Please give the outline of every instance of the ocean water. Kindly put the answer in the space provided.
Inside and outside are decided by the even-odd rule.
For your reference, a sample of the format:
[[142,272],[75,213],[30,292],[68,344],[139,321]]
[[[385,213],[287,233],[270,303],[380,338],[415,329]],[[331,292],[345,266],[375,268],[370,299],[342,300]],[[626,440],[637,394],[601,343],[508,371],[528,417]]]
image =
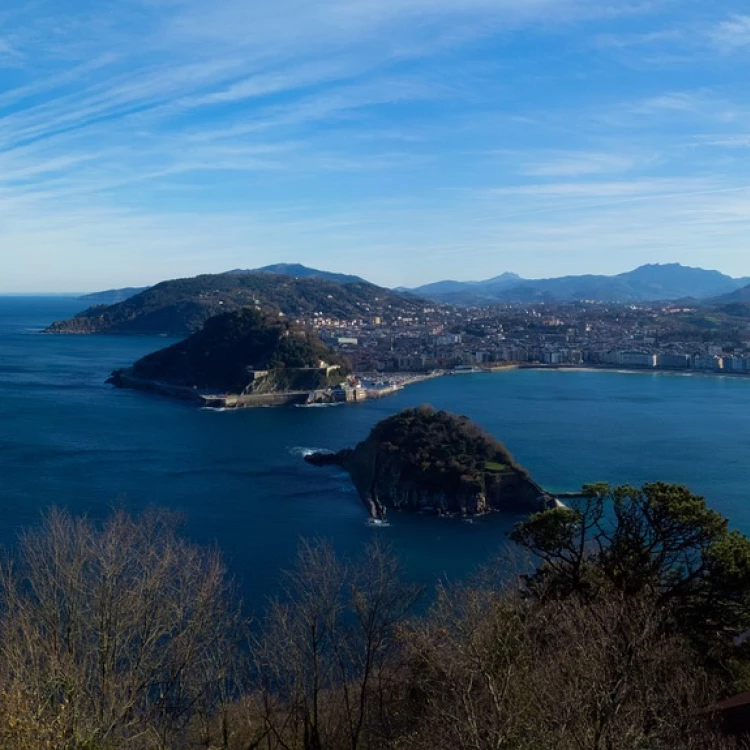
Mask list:
[[162,337],[89,337],[41,335],[41,327],[79,311],[83,304],[71,298],[0,298],[0,544],[12,544],[19,528],[35,523],[43,509],[55,504],[99,518],[116,506],[136,510],[155,505],[180,511],[187,535],[202,543],[219,545],[249,604],[256,605],[278,584],[280,570],[290,567],[301,538],[327,538],[344,554],[354,554],[375,537],[389,543],[402,558],[409,577],[428,584],[442,577],[460,579],[508,545],[506,533],[518,518],[497,515],[472,521],[392,514],[387,526],[373,526],[344,473],[307,466],[302,457],[306,449],[341,449],[363,439],[375,422],[403,408],[427,403],[471,417],[502,440],[543,486],[562,491],[576,490],[585,482],[637,483],[659,480],[684,483],[702,494],[740,530],[750,534],[750,379],[707,376],[525,370],[446,377],[411,387],[392,397],[359,405],[217,412],[146,394],[112,389],[105,381],[110,371],[170,342]]

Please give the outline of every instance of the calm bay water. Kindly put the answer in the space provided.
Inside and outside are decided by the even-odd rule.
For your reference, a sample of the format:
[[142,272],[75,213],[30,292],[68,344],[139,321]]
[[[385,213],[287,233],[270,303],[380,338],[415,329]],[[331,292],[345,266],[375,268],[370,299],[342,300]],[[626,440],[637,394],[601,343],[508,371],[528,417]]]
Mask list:
[[115,390],[104,383],[109,372],[169,343],[165,338],[48,336],[38,334],[47,323],[79,312],[83,304],[71,298],[0,298],[0,542],[11,543],[18,529],[36,521],[42,508],[59,505],[100,518],[114,506],[135,510],[154,505],[179,510],[185,517],[187,534],[198,541],[218,544],[252,604],[274,588],[280,569],[290,566],[300,537],[329,538],[341,552],[354,554],[373,536],[387,540],[402,557],[411,576],[428,583],[443,574],[456,579],[487,560],[505,544],[505,534],[516,518],[495,516],[468,523],[457,520],[393,515],[387,528],[372,527],[345,474],[308,467],[300,457],[307,448],[340,449],[362,440],[377,421],[401,409],[425,403],[467,415],[501,439],[542,484],[557,490],[576,490],[586,480],[639,483],[661,479],[684,483],[701,493],[739,529],[750,534],[748,491],[750,459],[750,380],[703,376],[593,372],[520,371],[448,377],[413,386],[391,398],[354,406],[213,412],[146,394]]

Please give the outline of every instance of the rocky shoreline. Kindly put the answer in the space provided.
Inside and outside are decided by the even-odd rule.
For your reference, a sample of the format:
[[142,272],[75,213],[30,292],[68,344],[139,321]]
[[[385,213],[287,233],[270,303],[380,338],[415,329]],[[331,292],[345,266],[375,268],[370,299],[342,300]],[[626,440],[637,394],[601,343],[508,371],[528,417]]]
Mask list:
[[437,467],[445,455],[445,446],[436,444],[432,455],[419,451],[421,458],[408,452],[408,437],[400,445],[394,442],[391,434],[385,434],[392,423],[414,413],[452,421],[448,428],[470,431],[473,439],[478,428],[462,418],[422,407],[418,410],[407,410],[382,422],[374,428],[369,437],[352,449],[345,449],[336,453],[320,452],[305,455],[305,462],[318,467],[334,466],[344,469],[349,475],[365,507],[372,518],[382,520],[386,518],[388,510],[429,513],[447,516],[478,516],[493,512],[532,513],[564,505],[557,497],[543,489],[523,468],[518,466],[501,445],[479,432],[479,439],[493,442],[506,455],[501,455],[502,464],[481,459],[481,478],[462,476],[472,470],[458,466],[452,475],[436,472],[429,476],[416,465],[433,462]]

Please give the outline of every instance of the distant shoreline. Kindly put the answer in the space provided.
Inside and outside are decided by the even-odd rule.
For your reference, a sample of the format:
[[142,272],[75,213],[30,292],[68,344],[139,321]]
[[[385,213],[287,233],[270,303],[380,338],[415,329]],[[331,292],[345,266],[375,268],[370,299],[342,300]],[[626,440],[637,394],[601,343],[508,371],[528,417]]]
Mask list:
[[687,376],[720,377],[746,379],[750,378],[750,373],[739,373],[719,371],[697,370],[687,368],[683,369],[649,368],[632,368],[615,365],[565,365],[527,364],[523,363],[516,366],[514,369],[559,371],[576,372],[609,372],[627,374],[650,374]]
[[684,376],[690,376],[749,379],[750,373],[740,373],[689,369],[645,368],[627,367],[616,365],[579,365],[532,363],[510,363],[506,365],[488,366],[478,366],[476,371],[463,371],[445,370],[441,371],[441,375],[493,374],[511,371],[524,370],[556,371],[567,372],[605,372],[625,374],[650,374]]
[[334,403],[353,404],[387,397],[419,383],[448,376],[479,374],[493,374],[524,370],[534,370],[552,372],[607,372],[615,374],[660,375],[718,378],[750,379],[750,373],[731,373],[691,370],[647,369],[602,365],[549,365],[541,363],[511,363],[492,367],[479,367],[475,370],[439,370],[428,373],[397,373],[363,376],[364,379],[382,379],[383,386],[352,389],[348,398],[335,399],[327,397],[318,400],[315,395],[322,395],[324,391],[302,391],[247,395],[231,394],[209,394],[195,389],[152,380],[134,377],[128,368],[115,372],[109,381],[121,388],[150,392],[171,398],[195,403],[205,408],[231,410],[267,406],[330,404]]

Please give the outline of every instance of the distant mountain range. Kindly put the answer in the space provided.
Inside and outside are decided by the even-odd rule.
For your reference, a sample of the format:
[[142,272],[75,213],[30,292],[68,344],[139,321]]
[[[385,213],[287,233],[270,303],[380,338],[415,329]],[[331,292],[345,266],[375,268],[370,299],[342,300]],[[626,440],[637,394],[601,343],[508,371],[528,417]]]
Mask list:
[[[387,290],[369,283],[357,276],[324,271],[297,264],[275,264],[256,269],[234,269],[221,274],[200,276],[194,278],[221,280],[217,287],[223,290],[244,288],[247,293],[238,294],[237,303],[246,298],[251,289],[274,289],[262,302],[289,314],[302,314],[308,306],[290,298],[288,294],[289,283],[308,287],[302,295],[316,300],[317,296],[312,290],[316,282],[335,285],[329,290],[335,298],[345,300],[357,291],[378,290],[383,294],[393,295],[398,308],[409,297],[417,305],[425,300],[459,306],[470,306],[512,303],[592,301],[622,303],[687,300],[715,305],[750,304],[750,278],[733,278],[717,271],[672,264],[646,264],[629,272],[612,276],[598,275],[569,276],[543,279],[525,279],[513,273],[505,273],[483,281],[463,282],[446,280],[410,289]],[[148,288],[124,288],[91,294],[81,298],[99,305],[114,305],[165,285],[186,284],[188,279],[167,282]],[[353,308],[332,304],[326,295],[319,303],[322,312],[334,314],[333,310],[353,312]],[[187,322],[187,331],[196,329],[192,322]],[[88,311],[81,315],[93,320],[93,316]],[[206,308],[204,291],[201,306]],[[186,304],[186,299],[180,298],[179,304]],[[180,320],[189,321],[185,313]],[[122,320],[117,326],[126,325]]]
[[631,302],[666,301],[690,298],[704,300],[734,293],[750,284],[750,278],[736,279],[716,271],[694,268],[674,263],[644,265],[632,271],[613,276],[595,275],[571,276],[543,279],[524,279],[510,272],[483,281],[469,282],[443,281],[407,290],[429,300],[458,305],[482,305],[511,302],[557,302],[589,300],[607,302]]
[[747,285],[740,288],[733,292],[706,300],[706,303],[716,306],[733,305],[741,304],[746,305],[750,304],[750,285]]

